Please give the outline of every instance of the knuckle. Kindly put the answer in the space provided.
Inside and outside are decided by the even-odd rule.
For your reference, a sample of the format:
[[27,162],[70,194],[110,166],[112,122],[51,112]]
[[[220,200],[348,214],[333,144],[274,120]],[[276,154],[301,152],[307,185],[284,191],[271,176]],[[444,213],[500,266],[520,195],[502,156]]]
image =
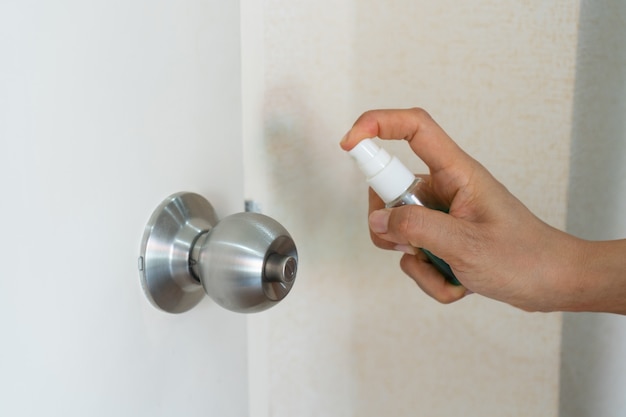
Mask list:
[[377,131],[378,123],[378,119],[377,115],[378,111],[374,110],[368,110],[360,115],[355,122],[353,126],[359,126],[363,128],[367,131],[371,131],[373,135]]
[[456,223],[455,228],[451,231],[449,239],[455,239],[455,246],[463,249],[454,251],[448,260],[455,262],[458,268],[464,270],[473,270],[485,262],[485,257],[489,252],[488,246],[485,237],[485,232],[465,223]]
[[425,109],[419,107],[415,107],[410,109],[410,111],[415,119],[416,119],[421,122],[432,121],[432,117],[431,116]]
[[398,215],[397,222],[395,227],[396,233],[403,237],[409,242],[415,246],[420,246],[416,240],[416,232],[423,229],[423,217],[416,206],[405,206],[397,208],[400,209],[396,211]]
[[397,233],[403,236],[407,236],[411,231],[412,227],[412,220],[413,216],[409,213],[406,215],[401,216],[398,220],[397,227],[396,226]]

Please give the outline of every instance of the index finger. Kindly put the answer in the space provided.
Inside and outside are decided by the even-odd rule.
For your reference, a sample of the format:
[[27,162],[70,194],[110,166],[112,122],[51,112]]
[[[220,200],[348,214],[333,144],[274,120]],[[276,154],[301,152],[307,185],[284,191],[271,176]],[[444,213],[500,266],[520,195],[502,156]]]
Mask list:
[[341,147],[345,150],[350,150],[362,140],[366,138],[378,137],[382,139],[403,139],[407,141],[412,149],[429,167],[433,171],[438,171],[464,160],[471,159],[447,134],[431,117],[425,110],[418,108],[410,109],[374,110],[366,112],[359,117],[351,129],[342,140]]

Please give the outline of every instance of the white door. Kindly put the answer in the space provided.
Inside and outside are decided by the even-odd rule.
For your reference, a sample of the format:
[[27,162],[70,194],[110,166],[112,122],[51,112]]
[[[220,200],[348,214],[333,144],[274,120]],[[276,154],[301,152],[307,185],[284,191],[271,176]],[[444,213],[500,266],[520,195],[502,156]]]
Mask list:
[[143,229],[153,209],[167,196],[177,191],[194,191],[210,199],[220,217],[243,210],[241,132],[239,2],[230,0],[65,0],[47,1],[9,0],[0,3],[0,278],[0,416],[243,416],[248,414],[245,316],[223,310],[207,298],[191,312],[175,316],[155,309],[143,295],[136,262]]

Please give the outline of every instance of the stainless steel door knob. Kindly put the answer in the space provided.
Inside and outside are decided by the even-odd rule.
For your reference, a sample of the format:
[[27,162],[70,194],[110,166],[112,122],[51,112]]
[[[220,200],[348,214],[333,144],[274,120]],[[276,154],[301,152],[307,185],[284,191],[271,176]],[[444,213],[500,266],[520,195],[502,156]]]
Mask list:
[[178,313],[189,310],[199,303],[206,293],[218,304],[232,311],[246,313],[259,312],[275,305],[289,293],[295,281],[298,263],[298,257],[295,243],[285,228],[270,217],[261,214],[244,212],[231,215],[219,221],[211,204],[199,194],[181,192],[170,196],[157,207],[146,226],[140,249],[139,267],[143,289],[152,304],[163,311]]

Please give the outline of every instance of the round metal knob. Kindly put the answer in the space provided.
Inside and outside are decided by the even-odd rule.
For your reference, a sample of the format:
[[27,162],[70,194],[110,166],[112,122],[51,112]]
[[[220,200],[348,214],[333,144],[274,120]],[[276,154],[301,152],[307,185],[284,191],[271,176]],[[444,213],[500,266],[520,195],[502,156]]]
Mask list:
[[298,256],[295,244],[288,232],[275,219],[256,213],[236,213],[218,221],[214,211],[209,202],[199,195],[191,193],[178,193],[168,198],[156,209],[147,225],[142,243],[139,261],[143,288],[151,302],[158,308],[173,313],[185,312],[198,304],[206,292],[216,303],[232,311],[248,313],[262,311],[276,304],[288,294],[296,279]]

